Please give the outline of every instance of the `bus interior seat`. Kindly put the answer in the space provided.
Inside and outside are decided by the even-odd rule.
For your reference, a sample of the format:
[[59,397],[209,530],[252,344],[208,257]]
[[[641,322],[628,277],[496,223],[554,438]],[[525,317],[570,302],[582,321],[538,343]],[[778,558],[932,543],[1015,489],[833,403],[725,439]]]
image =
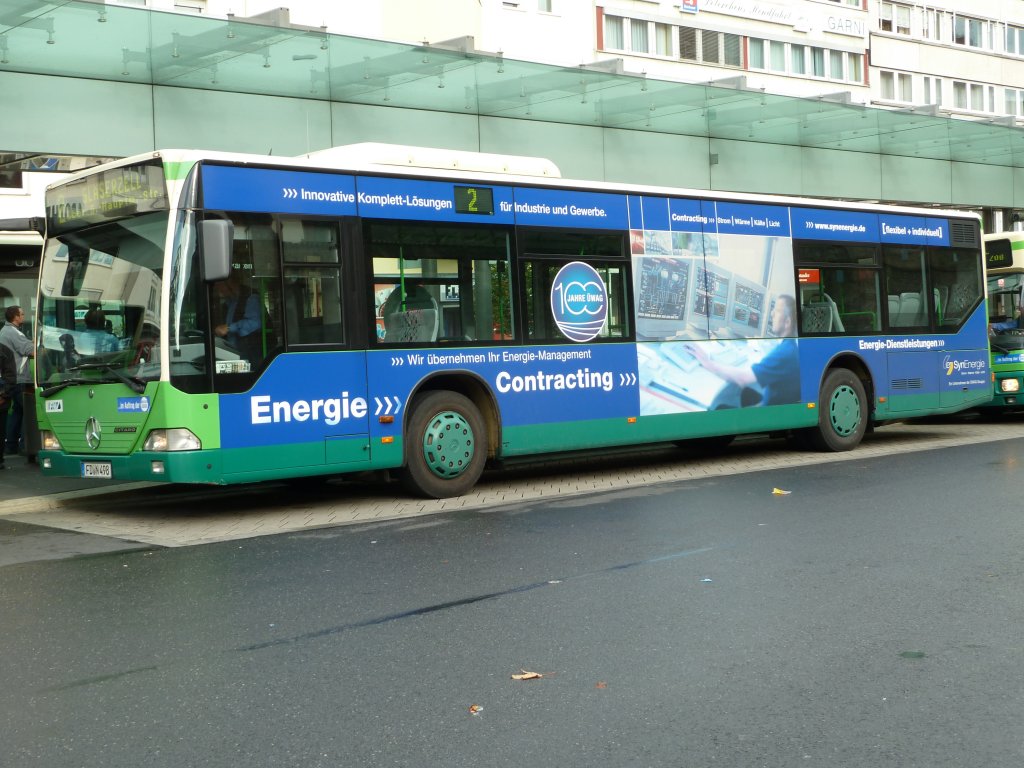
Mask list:
[[391,343],[404,343],[413,342],[436,341],[439,327],[439,312],[435,309],[413,309],[403,312],[393,312],[385,316],[385,341]]
[[827,333],[831,331],[833,318],[831,308],[827,302],[815,302],[804,305],[801,310],[802,324],[802,331],[805,333]]
[[900,301],[899,296],[890,294],[888,297],[888,312],[890,320],[890,323],[894,323],[899,312]]
[[831,322],[831,329],[832,331],[841,333],[845,331],[842,321],[839,314],[838,306],[831,296],[826,293],[823,295],[826,302],[830,308],[832,317]]
[[891,320],[892,325],[900,327],[914,327],[924,325],[924,321],[923,306],[920,293],[914,292],[906,292],[899,295],[899,309],[895,321]]
[[397,286],[385,302],[383,308],[383,316],[385,327],[385,342],[410,342],[437,341],[441,316],[440,308],[434,296],[422,285],[414,284],[407,289],[404,310],[398,297],[402,286]]

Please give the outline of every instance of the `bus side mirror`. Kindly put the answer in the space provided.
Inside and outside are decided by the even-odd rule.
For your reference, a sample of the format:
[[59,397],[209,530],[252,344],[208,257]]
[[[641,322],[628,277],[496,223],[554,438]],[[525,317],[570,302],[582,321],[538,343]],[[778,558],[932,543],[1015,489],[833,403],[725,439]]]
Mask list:
[[203,255],[203,277],[206,282],[216,282],[226,279],[230,275],[233,238],[233,222],[222,219],[213,219],[200,222],[199,227],[201,242],[201,251]]

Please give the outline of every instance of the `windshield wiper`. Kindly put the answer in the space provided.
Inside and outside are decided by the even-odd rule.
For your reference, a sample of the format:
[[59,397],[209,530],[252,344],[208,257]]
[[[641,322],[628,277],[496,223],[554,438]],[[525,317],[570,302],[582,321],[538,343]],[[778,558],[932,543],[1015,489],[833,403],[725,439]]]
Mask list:
[[44,399],[58,392],[71,385],[95,383],[95,379],[76,378],[65,380],[43,390],[39,393]]
[[135,392],[139,394],[143,393],[145,389],[145,384],[141,378],[126,376],[108,363],[82,363],[67,369],[68,371],[83,370],[98,370],[110,373],[119,381],[127,385]]

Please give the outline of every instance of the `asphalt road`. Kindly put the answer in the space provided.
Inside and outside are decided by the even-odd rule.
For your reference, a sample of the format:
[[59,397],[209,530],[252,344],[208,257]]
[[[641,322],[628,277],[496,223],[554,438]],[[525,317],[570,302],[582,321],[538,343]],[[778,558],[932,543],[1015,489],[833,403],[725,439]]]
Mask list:
[[[169,549],[147,547],[0,567],[0,763],[21,768],[174,766],[730,766],[1008,767],[1024,763],[1024,640],[1024,517],[1020,510],[1020,440],[1007,441],[653,486],[392,521]],[[538,680],[513,680],[523,670],[542,674]]]

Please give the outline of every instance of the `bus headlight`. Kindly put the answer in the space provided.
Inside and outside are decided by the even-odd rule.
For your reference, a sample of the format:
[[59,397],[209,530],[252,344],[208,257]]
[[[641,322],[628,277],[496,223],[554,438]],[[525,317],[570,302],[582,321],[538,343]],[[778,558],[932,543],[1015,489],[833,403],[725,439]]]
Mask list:
[[1004,393],[1014,393],[1020,391],[1020,381],[1015,378],[1000,379],[1000,391]]
[[47,450],[58,451],[63,449],[59,441],[53,432],[45,430],[40,431],[41,445],[42,450]]
[[143,450],[157,452],[188,451],[201,449],[201,442],[190,430],[183,428],[175,428],[173,429],[157,429],[150,432],[143,446]]

